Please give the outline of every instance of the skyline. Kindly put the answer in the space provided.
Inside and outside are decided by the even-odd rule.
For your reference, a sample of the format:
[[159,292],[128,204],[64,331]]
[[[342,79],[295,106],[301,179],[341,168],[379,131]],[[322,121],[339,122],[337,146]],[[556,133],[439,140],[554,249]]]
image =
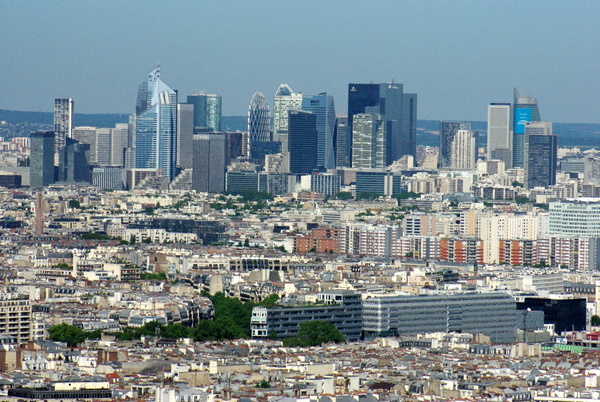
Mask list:
[[582,1],[549,5],[540,1],[474,4],[466,1],[403,2],[381,1],[373,5],[373,14],[361,2],[235,2],[233,8],[210,2],[189,2],[175,6],[154,1],[122,3],[111,0],[102,3],[65,1],[1,2],[0,9],[4,19],[0,32],[0,51],[11,62],[0,65],[0,73],[5,79],[0,109],[40,111],[52,111],[53,98],[72,97],[76,104],[76,113],[134,113],[137,86],[159,61],[165,82],[183,97],[202,90],[223,96],[223,115],[246,115],[253,92],[263,92],[271,108],[274,94],[281,82],[289,84],[295,91],[310,95],[326,92],[335,97],[336,113],[347,113],[347,83],[395,81],[404,84],[405,91],[419,94],[419,119],[485,121],[490,102],[511,102],[513,86],[522,88],[538,99],[543,120],[570,123],[600,123],[596,105],[600,84],[593,67],[600,64],[600,41],[589,41],[600,33],[594,17],[600,13],[600,3]]

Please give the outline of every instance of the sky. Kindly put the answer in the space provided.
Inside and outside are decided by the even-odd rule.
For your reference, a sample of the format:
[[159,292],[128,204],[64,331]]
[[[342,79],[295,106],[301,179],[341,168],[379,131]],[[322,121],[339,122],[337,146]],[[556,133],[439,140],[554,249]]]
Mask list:
[[512,102],[513,87],[520,87],[538,99],[542,120],[566,123],[600,123],[600,0],[559,2],[555,1],[373,0],[236,1],[172,0],[132,0],[74,1],[0,0],[0,109],[38,111],[52,111],[54,97],[73,97],[77,113],[134,113],[137,87],[159,62],[163,81],[178,92],[182,102],[186,95],[202,91],[223,95],[223,115],[245,115],[253,92],[260,91],[271,101],[279,83],[288,83],[295,91],[310,95],[325,92],[334,95],[337,113],[346,114],[348,83],[391,82],[403,83],[405,92],[418,94],[418,119],[486,121],[489,102]]

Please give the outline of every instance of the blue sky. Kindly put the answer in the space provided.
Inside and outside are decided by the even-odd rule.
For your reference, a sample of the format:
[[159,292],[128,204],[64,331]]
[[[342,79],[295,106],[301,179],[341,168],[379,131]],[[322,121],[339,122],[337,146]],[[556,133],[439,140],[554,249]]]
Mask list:
[[0,75],[3,81],[0,99],[1,109],[51,111],[54,97],[73,97],[78,112],[91,113],[115,112],[134,113],[137,86],[159,61],[164,82],[179,91],[180,99],[199,90],[222,94],[224,115],[244,115],[253,92],[261,90],[270,101],[280,82],[287,82],[294,90],[309,94],[327,92],[335,96],[337,112],[345,113],[348,82],[385,82],[392,79],[404,84],[405,91],[419,94],[419,119],[485,120],[488,102],[512,102],[512,87],[521,87],[539,100],[542,121],[600,123],[600,2],[596,1],[412,1],[260,1],[203,1],[197,0],[165,1],[62,1],[0,0]]

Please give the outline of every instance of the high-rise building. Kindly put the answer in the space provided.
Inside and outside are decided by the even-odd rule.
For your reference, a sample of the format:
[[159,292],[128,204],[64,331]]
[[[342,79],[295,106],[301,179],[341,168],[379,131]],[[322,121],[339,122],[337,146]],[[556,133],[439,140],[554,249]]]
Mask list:
[[215,94],[210,94],[201,93],[193,95],[188,95],[187,99],[187,103],[193,105],[193,125],[195,133],[208,132],[216,132],[221,131],[222,109],[222,96]]
[[452,169],[473,170],[476,168],[476,139],[475,132],[470,130],[458,130],[455,135],[451,145],[450,166]]
[[178,106],[178,115],[177,146],[177,166],[183,168],[192,168],[193,162],[193,146],[194,124],[194,104],[184,104],[180,103]]
[[212,133],[208,134],[195,134],[193,140],[194,153],[193,162],[192,187],[195,191],[202,192],[221,193],[225,191],[225,171],[227,163],[226,135],[221,133]]
[[35,187],[46,186],[55,182],[55,170],[54,166],[55,144],[55,133],[51,131],[46,132],[32,132],[30,135],[31,144],[30,153],[30,186]]
[[290,173],[303,174],[311,173],[317,166],[317,118],[316,114],[310,112],[299,110],[290,110],[288,113],[288,138],[290,162]]
[[264,143],[272,142],[270,127],[270,113],[268,104],[266,99],[262,93],[256,92],[252,97],[250,102],[248,114],[249,149],[250,157],[254,159],[264,159],[263,145],[268,146]]
[[[146,92],[147,98],[147,109],[138,114],[136,120],[136,150],[135,154],[136,162],[136,168],[149,169],[161,169],[162,175],[170,181],[175,177],[176,169],[176,163],[177,103],[177,92],[168,87],[160,78],[160,67],[158,67],[149,73]],[[138,99],[138,105],[143,105],[143,100]]]
[[531,96],[521,89],[515,88],[514,93],[513,118],[513,167],[524,167],[524,142],[525,126],[527,122],[537,122],[541,121],[540,114],[538,106],[537,99]]
[[286,84],[282,83],[278,88],[274,96],[273,109],[273,139],[281,142],[281,146],[282,152],[288,152],[288,143],[287,139],[288,131],[288,111],[301,109],[302,103],[302,93],[296,93]]
[[125,150],[129,145],[129,138],[130,134],[129,129],[130,129],[130,125],[126,123],[117,123],[113,129],[111,129],[111,147],[110,164],[111,166],[122,167],[124,166],[124,160]]
[[58,177],[58,181],[73,183],[92,183],[92,175],[89,156],[90,152],[90,145],[71,138],[66,138],[65,146],[59,155]]
[[382,169],[386,167],[386,159],[385,154],[387,137],[385,128],[386,126],[381,115],[372,113],[353,114],[352,135],[353,140],[352,147],[352,168],[365,169],[377,168]]
[[[406,155],[416,156],[416,130],[417,108],[417,94],[403,94],[403,85],[392,82],[377,84],[349,84],[348,101],[348,125],[352,136],[353,115],[367,113],[367,108],[371,108],[371,112],[381,115],[386,127],[386,166]],[[351,144],[355,143],[351,138]],[[354,160],[350,155],[349,159]]]
[[451,168],[451,151],[455,136],[459,130],[471,130],[471,124],[463,122],[455,122],[443,121],[440,123],[439,144],[439,151],[438,168]]
[[336,121],[334,138],[335,142],[336,167],[351,167],[351,161],[349,158],[351,147],[350,136],[351,138],[351,133],[349,133],[348,120],[347,116],[337,116]]
[[510,103],[491,103],[488,107],[487,132],[487,160],[503,160],[506,168],[511,168],[513,160],[513,120],[512,107]]
[[558,145],[557,136],[552,133],[552,122],[529,122],[525,124],[524,143],[524,166],[525,188],[546,187],[556,184],[556,179],[557,153]]
[[315,114],[317,119],[317,166],[327,168],[335,168],[334,138],[335,122],[335,109],[333,96],[323,93],[315,96],[303,96],[301,109]]
[[55,143],[55,153],[58,153],[65,145],[65,138],[72,138],[72,132],[74,125],[74,101],[70,98],[56,98],[54,106],[54,121]]

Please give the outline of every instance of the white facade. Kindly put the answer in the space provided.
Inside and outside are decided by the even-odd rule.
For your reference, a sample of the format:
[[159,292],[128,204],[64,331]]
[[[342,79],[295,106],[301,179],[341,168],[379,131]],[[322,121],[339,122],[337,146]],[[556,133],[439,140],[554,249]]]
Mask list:
[[579,198],[581,199],[563,200],[556,202],[551,202],[549,208],[549,235],[554,236],[579,237],[600,237],[600,199],[596,198]]
[[491,104],[488,106],[487,143],[487,160],[498,159],[504,161],[507,167],[512,167],[513,134],[512,130],[513,124],[513,120],[512,106],[509,104]]
[[296,93],[286,84],[281,84],[275,94],[273,105],[273,127],[274,141],[282,141],[282,152],[288,152],[287,137],[288,131],[288,111],[301,109],[303,96],[301,93]]
[[451,145],[451,157],[450,168],[454,169],[471,170],[476,169],[476,141],[475,132],[470,130],[457,130],[457,131]]

